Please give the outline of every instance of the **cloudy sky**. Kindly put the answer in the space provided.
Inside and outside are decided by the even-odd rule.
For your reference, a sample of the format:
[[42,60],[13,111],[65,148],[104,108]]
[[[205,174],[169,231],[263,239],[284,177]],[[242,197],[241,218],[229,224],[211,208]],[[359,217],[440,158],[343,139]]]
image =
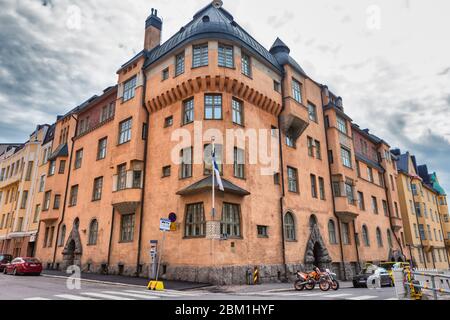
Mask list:
[[[255,0],[224,0],[224,7],[234,15],[236,21],[269,49],[277,35],[290,46],[292,55],[312,78],[321,83],[327,84],[334,93],[343,97],[345,110],[362,127],[369,127],[373,133],[385,139],[394,147],[400,147],[417,155],[419,163],[427,163],[431,171],[438,171],[442,184],[450,190],[450,67],[450,45],[448,41],[450,2],[446,0],[425,1],[421,0],[345,0],[281,0],[277,1]],[[195,12],[207,4],[207,0],[0,0],[0,142],[24,142],[38,123],[54,123],[56,114],[62,114],[116,82],[116,71],[121,65],[143,48],[144,22],[152,7],[157,8],[164,21],[163,40],[167,39],[189,21]]]

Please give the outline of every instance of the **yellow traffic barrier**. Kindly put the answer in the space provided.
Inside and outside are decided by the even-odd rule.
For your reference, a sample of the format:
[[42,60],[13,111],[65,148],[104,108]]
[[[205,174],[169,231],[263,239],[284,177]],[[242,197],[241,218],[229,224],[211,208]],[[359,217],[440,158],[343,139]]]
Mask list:
[[165,290],[164,285],[165,284],[161,281],[150,281],[148,285],[148,289],[154,291],[163,291]]
[[259,272],[257,267],[255,267],[254,270],[253,277],[253,281],[254,285],[258,284],[259,276]]

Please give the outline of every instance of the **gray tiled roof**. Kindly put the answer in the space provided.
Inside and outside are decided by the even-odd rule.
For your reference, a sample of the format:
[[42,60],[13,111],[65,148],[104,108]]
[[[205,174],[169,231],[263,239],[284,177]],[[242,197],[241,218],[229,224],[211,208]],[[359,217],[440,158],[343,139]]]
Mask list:
[[[147,59],[145,66],[152,64],[167,54],[181,47],[192,40],[215,38],[233,40],[241,43],[245,49],[261,57],[281,73],[283,69],[273,55],[259,43],[234,21],[233,16],[224,9],[214,7],[211,3],[209,5],[197,12],[192,21],[189,23],[162,45],[155,48],[147,53]],[[204,22],[204,16],[209,16],[209,22]]]
[[402,171],[403,172],[408,173],[409,170],[408,169],[409,164],[408,163],[409,159],[409,155],[410,154],[406,153],[398,156],[397,166],[398,170]]

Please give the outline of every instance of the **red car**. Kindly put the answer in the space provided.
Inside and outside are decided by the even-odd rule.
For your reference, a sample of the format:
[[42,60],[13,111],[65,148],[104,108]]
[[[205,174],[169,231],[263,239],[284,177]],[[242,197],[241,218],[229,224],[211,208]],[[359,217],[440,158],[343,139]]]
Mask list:
[[4,273],[6,274],[21,275],[23,274],[40,275],[42,271],[42,265],[40,261],[36,258],[24,257],[18,257],[14,259],[10,263],[5,266]]

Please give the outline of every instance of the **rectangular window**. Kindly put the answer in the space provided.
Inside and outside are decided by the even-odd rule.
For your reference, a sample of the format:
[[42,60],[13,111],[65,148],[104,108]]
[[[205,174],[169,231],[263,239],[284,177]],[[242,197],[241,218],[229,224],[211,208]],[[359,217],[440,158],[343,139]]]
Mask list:
[[222,118],[222,96],[220,95],[205,95],[204,100],[204,105],[205,119],[208,120],[221,120]]
[[27,169],[25,179],[26,181],[30,181],[31,179],[31,178],[33,167],[34,162],[33,161],[29,161],[27,167]]
[[279,185],[280,183],[280,174],[278,173],[274,173],[273,177],[274,179],[274,183],[275,185]]
[[184,52],[180,54],[179,53],[176,57],[175,66],[175,76],[178,76],[184,73],[185,71],[185,54]]
[[257,233],[258,237],[268,238],[268,228],[269,227],[265,226],[258,225],[257,228]]
[[77,205],[78,189],[78,185],[76,185],[71,187],[70,196],[69,206],[75,206]]
[[55,160],[51,160],[49,165],[48,176],[53,176],[55,174],[56,166],[56,162]]
[[162,73],[162,81],[164,81],[168,79],[169,77],[169,68],[167,68],[163,70]]
[[342,227],[343,243],[345,245],[349,245],[350,243],[350,228],[348,223],[342,223]]
[[224,44],[219,44],[218,51],[218,65],[222,67],[233,68],[234,68],[234,51],[233,46],[223,45]]
[[123,88],[124,86],[123,98],[123,102],[125,102],[135,97],[135,90],[137,82],[137,78],[136,76],[132,78],[124,83]]
[[314,157],[314,141],[311,137],[307,137],[307,144],[308,150],[308,154],[310,157]]
[[142,180],[142,171],[138,170],[134,170],[133,173],[133,188],[137,189],[141,188]]
[[343,147],[341,147],[341,156],[342,162],[345,167],[352,168],[351,154],[350,151]]
[[365,207],[364,196],[363,192],[358,191],[358,195],[359,209],[363,211],[365,210]]
[[319,177],[319,190],[320,198],[321,200],[325,200],[326,199],[325,194],[325,188],[324,179],[321,177]]
[[147,123],[143,123],[142,126],[142,140],[147,140],[148,130],[148,125]]
[[227,236],[233,238],[237,238],[241,236],[240,223],[240,206],[237,204],[223,203],[222,213],[221,230],[221,234],[227,234]]
[[245,151],[236,147],[234,149],[234,176],[237,178],[244,179],[245,177]]
[[288,178],[288,190],[291,192],[298,193],[298,174],[297,169],[290,167],[287,168]]
[[330,164],[333,164],[334,163],[333,152],[332,150],[328,150],[328,160]]
[[346,182],[345,185],[347,199],[349,204],[354,205],[355,203],[354,192],[354,188],[352,184],[348,182]]
[[379,181],[379,185],[384,188],[385,187],[384,183],[383,174],[379,172],[378,175]]
[[373,183],[374,181],[373,176],[373,172],[372,168],[368,167],[367,168],[367,174],[369,182]]
[[317,140],[315,140],[315,147],[316,159],[322,160],[321,155],[321,145],[319,141]]
[[348,132],[347,129],[346,120],[341,117],[337,116],[337,127],[340,132],[346,134],[347,136]]
[[384,200],[382,200],[383,211],[385,216],[389,216],[388,210],[388,206],[386,201]]
[[316,122],[318,121],[317,114],[317,110],[316,106],[309,102],[308,103],[308,107],[309,119],[312,121]]
[[183,125],[185,125],[193,122],[194,120],[194,98],[190,98],[192,99],[186,100],[183,104]]
[[287,146],[291,148],[295,148],[296,147],[296,143],[294,139],[290,135],[286,135],[285,140]]
[[97,160],[105,159],[106,158],[107,144],[107,138],[103,138],[98,141],[98,147],[97,156]]
[[310,175],[311,187],[311,194],[313,198],[317,198],[318,197],[317,192],[317,187],[316,176],[312,174]]
[[39,186],[39,192],[44,192],[45,184],[45,175],[43,175],[40,177]]
[[83,155],[83,149],[79,149],[81,150],[76,151],[75,160],[75,169],[77,169],[81,168]]
[[[212,173],[212,145],[205,145],[204,148],[204,175],[211,175]],[[222,176],[223,172],[223,147],[220,143],[215,145],[215,150],[216,162],[218,166],[219,171]]]
[[44,202],[43,209],[44,211],[48,211],[50,207],[51,193],[51,191],[49,191],[45,193],[44,198]]
[[101,200],[102,194],[103,181],[103,177],[99,177],[94,180],[93,189],[93,191],[92,200],[95,201]]
[[100,120],[101,123],[106,121],[106,120],[110,119],[114,116],[115,112],[115,104],[116,103],[112,102],[108,105],[103,107],[102,110]]
[[164,121],[164,128],[167,128],[172,126],[173,124],[173,116],[168,116],[170,117],[166,117]]
[[372,209],[373,213],[378,214],[378,206],[376,197],[372,197]]
[[53,209],[58,209],[60,208],[60,204],[61,196],[59,195],[55,195],[54,198],[54,204]]
[[247,76],[250,77],[251,77],[252,73],[251,66],[251,59],[249,55],[243,52],[242,53],[242,59],[241,57],[242,65],[242,73]]
[[180,155],[181,159],[180,176],[181,179],[192,177],[192,152],[193,150],[191,146],[190,148],[186,148],[182,150],[181,149]]
[[240,101],[234,98],[232,100],[232,119],[233,123],[240,125],[243,125],[243,103]]
[[274,91],[279,92],[280,94],[281,90],[281,86],[280,82],[279,82],[275,80],[273,81],[274,87]]
[[121,229],[120,236],[120,242],[132,242],[134,237],[135,214],[129,214],[127,215],[122,215],[121,218],[121,226],[120,231]]
[[119,165],[117,171],[117,189],[118,191],[126,189],[127,174],[126,169],[126,164],[121,164],[123,165]]
[[132,118],[127,119],[127,120],[120,122],[119,127],[119,144],[123,144],[131,140],[132,119]]
[[165,166],[164,168],[163,166],[162,173],[162,177],[165,178],[163,177],[167,177],[171,176],[171,166]]
[[208,65],[208,43],[200,45],[194,46],[193,47],[193,62],[192,64],[193,68],[204,66]]
[[397,202],[394,202],[395,213],[397,218],[399,218],[399,210]]
[[40,207],[41,207],[39,203],[38,205],[36,205],[33,219],[33,223],[37,223],[39,220],[40,211]]
[[186,211],[185,234],[186,237],[204,237],[206,233],[206,230],[204,211],[203,203],[198,203],[196,204],[190,204],[186,206]]
[[395,183],[392,175],[390,175],[390,178],[392,191],[395,191]]
[[64,174],[65,170],[66,160],[60,160],[60,164],[58,173],[60,174]]
[[294,100],[295,100],[300,103],[302,103],[302,93],[301,91],[302,87],[301,83],[294,79],[292,79],[292,93]]
[[419,233],[420,237],[422,240],[426,240],[426,236],[424,226],[423,224],[419,224]]
[[20,208],[23,209],[27,208],[26,207],[27,202],[28,198],[28,191],[23,191],[22,195],[21,204]]

